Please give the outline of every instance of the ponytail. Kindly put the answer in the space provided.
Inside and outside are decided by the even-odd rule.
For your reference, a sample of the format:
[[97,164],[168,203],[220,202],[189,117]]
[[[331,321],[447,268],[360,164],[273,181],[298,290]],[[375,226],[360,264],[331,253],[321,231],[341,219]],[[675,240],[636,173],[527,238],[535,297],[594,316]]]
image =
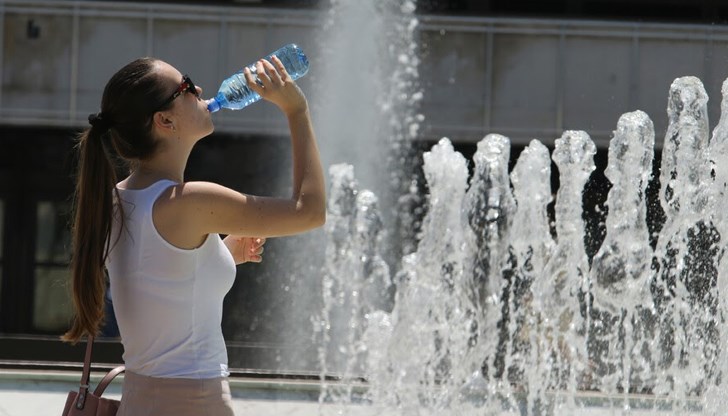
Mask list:
[[71,328],[61,337],[64,341],[76,343],[85,335],[96,335],[103,323],[106,285],[104,269],[105,262],[112,245],[111,239],[113,216],[118,214],[121,232],[124,226],[124,220],[120,205],[114,203],[114,199],[119,200],[115,162],[120,160],[126,162],[148,158],[154,153],[158,145],[152,134],[152,116],[168,93],[169,88],[155,72],[156,58],[140,58],[129,63],[112,76],[104,89],[100,113],[89,115],[90,128],[81,133],[78,139],[79,164],[77,173],[72,230],[71,291],[75,313]]
[[74,202],[74,212],[72,228],[71,290],[75,314],[71,328],[62,336],[62,340],[76,344],[83,335],[97,335],[104,319],[104,302],[106,286],[104,270],[104,264],[108,253],[114,207],[113,194],[117,180],[115,170],[103,142],[109,134],[108,128],[101,128],[95,123],[91,128],[81,133],[78,140],[79,162]]

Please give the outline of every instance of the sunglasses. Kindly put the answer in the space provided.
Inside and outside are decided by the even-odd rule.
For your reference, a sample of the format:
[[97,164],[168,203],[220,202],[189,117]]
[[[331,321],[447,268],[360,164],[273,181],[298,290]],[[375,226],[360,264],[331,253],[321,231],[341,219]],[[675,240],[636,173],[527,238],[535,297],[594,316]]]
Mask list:
[[165,107],[173,101],[184,92],[188,92],[194,95],[199,98],[199,94],[195,85],[188,75],[184,75],[182,81],[173,94],[159,106],[156,108],[155,112],[160,110]]

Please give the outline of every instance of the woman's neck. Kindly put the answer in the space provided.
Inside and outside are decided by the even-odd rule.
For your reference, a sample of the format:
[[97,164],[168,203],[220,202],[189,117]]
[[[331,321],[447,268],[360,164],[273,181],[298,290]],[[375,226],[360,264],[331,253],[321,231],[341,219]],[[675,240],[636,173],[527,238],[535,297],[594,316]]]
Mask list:
[[195,143],[195,141],[181,139],[178,137],[171,136],[159,138],[160,141],[154,155],[150,158],[142,160],[138,160],[132,167],[129,177],[125,180],[127,187],[138,188],[143,188],[161,180],[165,179],[180,183],[184,182],[184,173],[189,156]]
[[171,152],[160,151],[152,158],[147,160],[139,161],[134,165],[129,176],[125,181],[128,187],[137,188],[144,188],[160,180],[165,179],[180,183],[184,182],[184,172],[189,152]]
[[131,172],[129,178],[138,182],[142,182],[150,184],[165,179],[180,183],[184,181],[183,172],[179,172],[166,169],[160,169],[154,166],[148,166],[144,164],[138,164]]

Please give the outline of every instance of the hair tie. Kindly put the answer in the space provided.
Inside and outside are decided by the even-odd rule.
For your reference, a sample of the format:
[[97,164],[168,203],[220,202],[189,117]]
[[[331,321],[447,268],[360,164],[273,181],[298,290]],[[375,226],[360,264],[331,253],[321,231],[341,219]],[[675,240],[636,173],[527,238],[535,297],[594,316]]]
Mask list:
[[95,114],[91,114],[88,116],[88,120],[91,126],[100,130],[104,133],[111,128],[111,122],[105,117],[100,112]]

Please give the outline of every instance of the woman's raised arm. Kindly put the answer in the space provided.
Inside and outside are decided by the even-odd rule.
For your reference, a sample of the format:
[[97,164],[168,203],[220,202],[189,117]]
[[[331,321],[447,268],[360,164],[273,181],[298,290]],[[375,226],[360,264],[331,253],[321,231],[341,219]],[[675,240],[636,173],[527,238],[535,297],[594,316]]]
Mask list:
[[157,227],[169,229],[157,221],[171,221],[175,218],[190,218],[189,222],[176,230],[188,236],[215,233],[263,237],[271,237],[296,234],[321,226],[325,221],[326,209],[324,175],[307,102],[304,95],[286,71],[281,61],[274,57],[273,64],[264,60],[257,63],[258,84],[247,68],[245,74],[248,84],[263,98],[277,105],[287,118],[291,136],[293,169],[292,173],[293,191],[290,198],[278,198],[247,195],[214,183],[204,182],[190,182],[178,185],[165,192],[157,202],[154,215]]

